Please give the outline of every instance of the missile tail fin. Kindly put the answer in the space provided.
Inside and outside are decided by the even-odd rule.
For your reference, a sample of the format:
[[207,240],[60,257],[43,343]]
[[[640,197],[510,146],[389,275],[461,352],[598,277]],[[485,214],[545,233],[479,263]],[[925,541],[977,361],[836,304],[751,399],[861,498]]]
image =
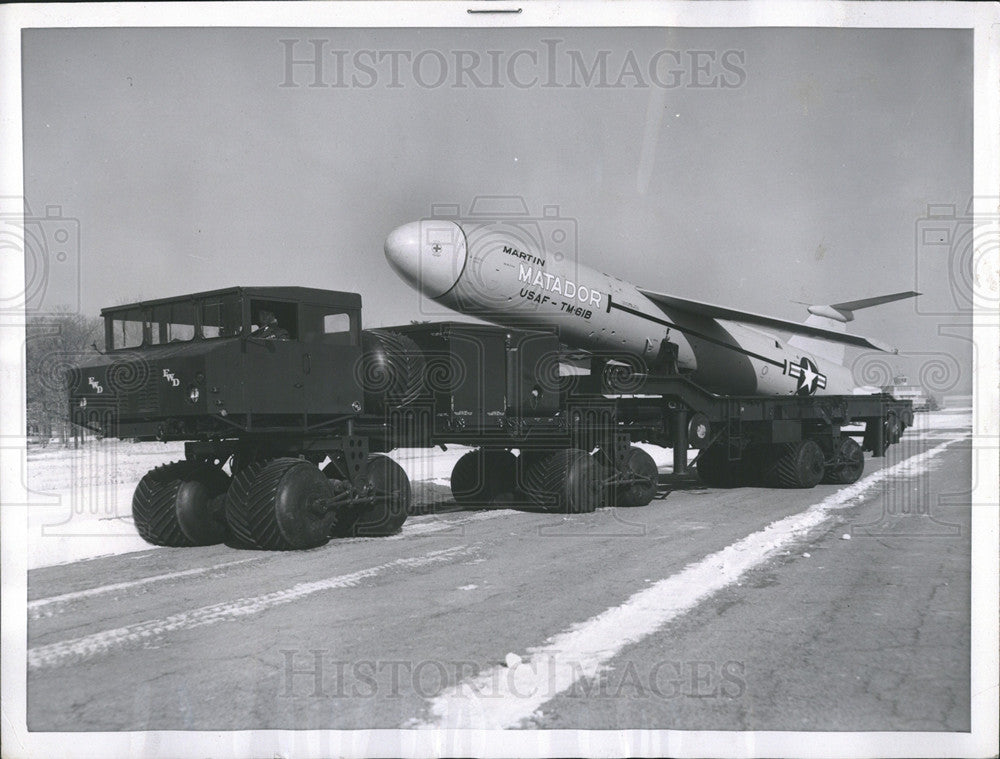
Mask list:
[[[914,291],[907,291],[827,305],[806,305],[810,315],[805,321],[805,325],[842,333],[846,332],[846,323],[854,320],[854,312],[860,310],[917,296],[921,294]],[[844,364],[846,349],[844,344],[817,339],[804,335],[795,335],[789,341],[790,345],[840,364]]]
[[[821,358],[826,359],[840,365],[845,364],[846,344],[800,335],[793,335],[788,341],[789,345]],[[842,333],[846,333],[846,326],[842,321],[812,314],[804,321],[805,325]]]
[[918,296],[922,293],[912,291],[901,292],[830,305],[829,307],[839,312],[853,313],[855,311],[872,307],[900,300]]

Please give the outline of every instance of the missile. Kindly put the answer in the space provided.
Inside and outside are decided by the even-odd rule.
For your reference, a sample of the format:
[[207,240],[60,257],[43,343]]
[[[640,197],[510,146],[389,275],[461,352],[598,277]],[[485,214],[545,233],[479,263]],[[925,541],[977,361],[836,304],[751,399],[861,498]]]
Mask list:
[[[464,221],[429,219],[404,224],[388,234],[384,248],[388,264],[405,282],[433,301],[455,311],[506,327],[556,327],[564,344],[602,357],[625,358],[642,370],[681,373],[711,392],[730,395],[849,394],[856,389],[850,370],[841,363],[845,345],[893,351],[881,343],[842,331],[855,310],[910,297],[919,293],[907,292],[812,308],[805,324],[656,292],[590,268],[569,257],[559,244],[565,240],[543,241],[539,229],[514,220]],[[773,334],[772,330],[792,334],[790,341]]]

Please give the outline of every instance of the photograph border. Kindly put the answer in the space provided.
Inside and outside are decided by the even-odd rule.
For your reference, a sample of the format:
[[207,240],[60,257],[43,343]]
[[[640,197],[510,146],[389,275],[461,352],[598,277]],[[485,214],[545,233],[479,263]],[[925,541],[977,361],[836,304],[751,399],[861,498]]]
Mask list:
[[[998,599],[1000,595],[998,552],[998,421],[1000,417],[998,398],[998,312],[977,307],[974,316],[973,464],[976,486],[971,498],[972,591],[971,733],[896,732],[746,732],[654,730],[388,730],[40,733],[26,731],[27,495],[23,477],[26,465],[23,314],[0,313],[0,455],[2,562],[2,741],[4,757],[167,756],[272,756],[389,755],[402,756],[670,756],[955,757],[996,755],[998,728]],[[347,2],[8,5],[0,9],[0,112],[3,116],[0,174],[0,196],[24,195],[22,112],[21,32],[26,29],[82,27],[483,27],[803,27],[973,29],[974,38],[974,197],[1000,199],[1000,6],[994,3],[818,2],[814,3],[560,2]],[[6,281],[24,281],[24,259],[5,250],[0,258],[0,276]]]

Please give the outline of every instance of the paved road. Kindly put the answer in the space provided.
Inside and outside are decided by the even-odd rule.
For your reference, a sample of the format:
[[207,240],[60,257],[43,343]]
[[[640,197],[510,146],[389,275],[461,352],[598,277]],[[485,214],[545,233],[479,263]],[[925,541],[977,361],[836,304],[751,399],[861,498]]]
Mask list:
[[969,439],[953,433],[913,437],[884,460],[869,460],[865,480],[849,489],[825,485],[809,491],[707,489],[684,483],[643,509],[565,516],[514,511],[457,511],[444,486],[423,484],[423,499],[436,513],[414,516],[393,539],[341,540],[308,552],[264,553],[225,548],[159,549],[32,570],[29,574],[28,724],[31,730],[197,730],[400,727],[433,725],[782,730],[969,730],[969,503]]

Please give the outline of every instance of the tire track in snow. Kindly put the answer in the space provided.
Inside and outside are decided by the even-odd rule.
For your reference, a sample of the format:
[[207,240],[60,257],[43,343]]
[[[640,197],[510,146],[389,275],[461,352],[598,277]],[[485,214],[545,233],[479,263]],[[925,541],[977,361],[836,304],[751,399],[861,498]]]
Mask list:
[[403,558],[365,569],[315,581],[299,583],[289,588],[264,594],[206,606],[173,615],[28,649],[28,670],[56,666],[71,661],[95,657],[115,649],[156,639],[168,633],[201,627],[261,613],[275,607],[291,603],[320,592],[357,586],[362,581],[399,567],[413,568],[454,561],[472,552],[473,546],[461,546],[430,552],[421,556]]
[[[201,575],[225,569],[235,565],[265,561],[278,555],[274,552],[255,552],[252,557],[202,567],[154,575],[134,580],[120,582],[33,600],[27,603],[28,614],[31,619],[47,618],[56,615],[74,602],[115,592],[128,591],[141,586]],[[404,524],[402,531],[394,536],[338,539],[336,544],[347,544],[361,542],[404,540],[408,538],[439,533],[461,528],[468,524],[517,513],[511,510],[504,509],[477,513],[455,519],[426,521]]]
[[62,610],[65,605],[88,598],[115,592],[124,591],[150,584],[206,574],[233,566],[262,560],[262,556],[243,559],[202,567],[150,576],[134,580],[115,583],[30,601],[27,605],[28,614],[31,619],[52,616]]

